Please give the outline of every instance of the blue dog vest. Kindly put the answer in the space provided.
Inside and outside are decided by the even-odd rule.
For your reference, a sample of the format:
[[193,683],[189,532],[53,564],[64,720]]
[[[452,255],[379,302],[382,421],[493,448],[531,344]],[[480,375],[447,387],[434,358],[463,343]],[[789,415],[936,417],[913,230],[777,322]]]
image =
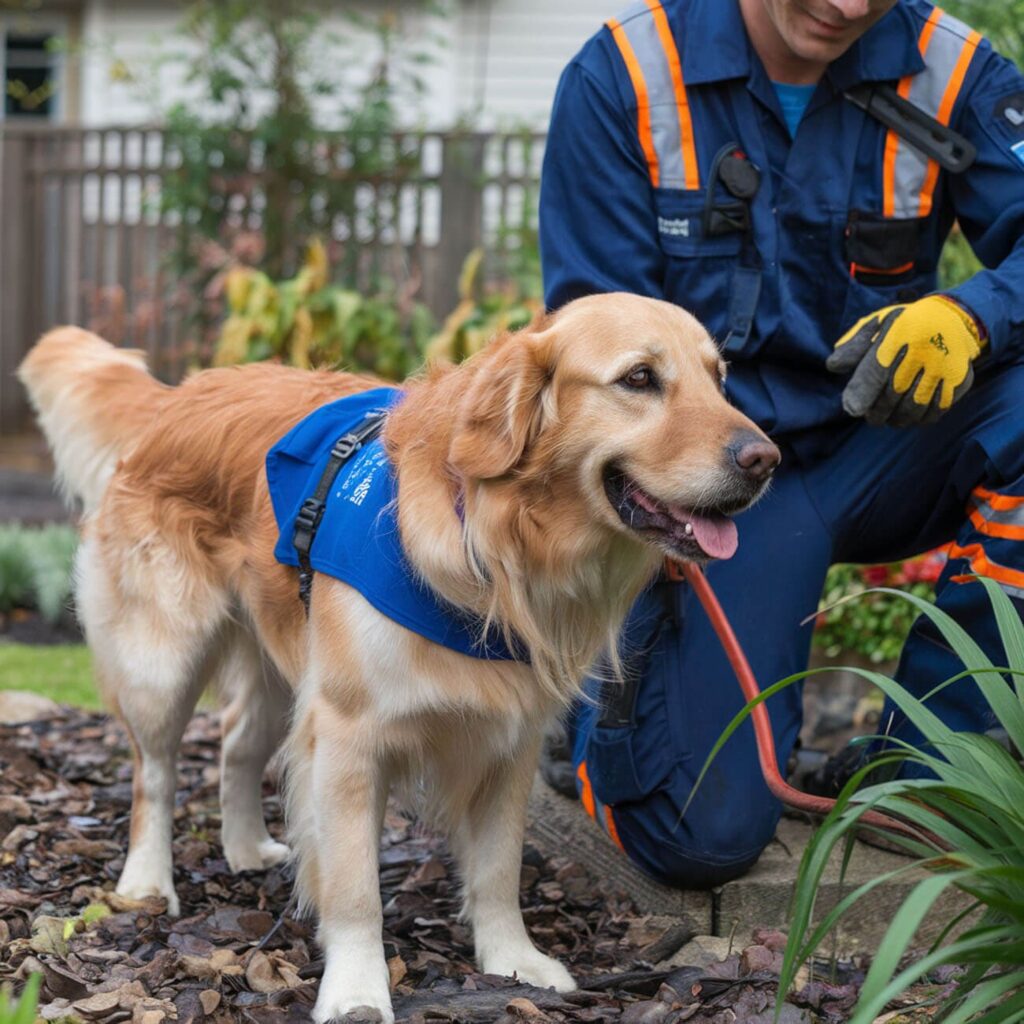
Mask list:
[[[470,656],[492,660],[521,660],[493,629],[485,638],[481,621],[443,600],[419,579],[403,551],[397,519],[396,482],[380,436],[361,447],[342,465],[327,496],[325,509],[309,554],[314,570],[339,579],[358,590],[381,614],[433,642]],[[400,401],[404,392],[395,388],[377,388],[324,405],[302,420],[270,449],[265,462],[271,500],[280,533],[274,552],[278,562],[296,567],[300,564],[293,543],[295,521],[304,500],[314,492],[326,468],[334,441],[360,425],[367,415],[386,410]]]

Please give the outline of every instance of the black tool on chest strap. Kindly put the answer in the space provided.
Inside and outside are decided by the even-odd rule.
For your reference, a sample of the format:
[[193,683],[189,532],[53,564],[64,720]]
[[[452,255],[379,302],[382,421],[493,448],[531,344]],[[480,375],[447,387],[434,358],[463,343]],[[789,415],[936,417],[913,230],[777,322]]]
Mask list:
[[867,83],[846,90],[844,96],[914,147],[927,158],[935,160],[943,169],[955,174],[962,173],[974,163],[978,152],[973,143],[902,96],[891,85]]
[[310,609],[311,590],[314,572],[310,558],[311,549],[325,510],[327,496],[342,466],[365,444],[376,438],[382,430],[386,416],[385,412],[378,411],[367,414],[357,427],[341,436],[333,445],[328,462],[313,494],[304,500],[295,520],[293,538],[293,544],[299,561],[299,595],[308,617]]

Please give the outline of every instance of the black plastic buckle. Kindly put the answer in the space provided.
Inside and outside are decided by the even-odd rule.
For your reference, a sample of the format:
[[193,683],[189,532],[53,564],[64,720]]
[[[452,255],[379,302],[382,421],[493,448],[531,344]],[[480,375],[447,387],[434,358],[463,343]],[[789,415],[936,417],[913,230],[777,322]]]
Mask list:
[[307,619],[310,612],[311,596],[313,577],[313,570],[309,567],[301,567],[299,573],[299,597],[303,605]]
[[324,513],[325,506],[324,502],[312,496],[304,501],[295,519],[293,543],[295,547],[303,553],[308,553],[313,537],[319,525]]
[[351,457],[352,454],[362,446],[362,439],[355,433],[350,432],[344,435],[336,441],[331,451],[331,458],[344,461]]
[[379,411],[367,415],[356,430],[344,434],[334,442],[327,464],[313,495],[304,500],[295,518],[292,542],[298,556],[299,568],[299,594],[308,616],[310,608],[311,592],[314,572],[311,564],[310,553],[318,529],[326,509],[326,499],[338,472],[345,462],[368,441],[379,434],[386,415]]

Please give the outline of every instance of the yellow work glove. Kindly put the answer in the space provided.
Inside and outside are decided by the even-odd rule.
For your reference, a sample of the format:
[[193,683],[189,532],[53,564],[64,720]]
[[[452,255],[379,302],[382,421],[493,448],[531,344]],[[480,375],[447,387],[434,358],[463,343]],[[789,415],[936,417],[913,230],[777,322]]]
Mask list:
[[965,309],[944,295],[931,295],[910,304],[887,306],[859,320],[840,338],[825,365],[834,373],[853,373],[842,394],[844,410],[851,416],[864,417],[871,425],[907,426],[935,421],[969,390],[974,378],[973,363],[987,343],[976,322]]

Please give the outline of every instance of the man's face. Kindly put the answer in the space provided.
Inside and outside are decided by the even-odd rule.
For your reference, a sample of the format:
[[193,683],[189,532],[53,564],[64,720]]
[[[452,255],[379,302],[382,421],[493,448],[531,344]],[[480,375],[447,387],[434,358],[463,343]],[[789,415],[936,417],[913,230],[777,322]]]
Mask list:
[[805,61],[830,63],[843,54],[851,45],[896,4],[899,0],[761,0],[769,19],[783,42],[793,55]]

